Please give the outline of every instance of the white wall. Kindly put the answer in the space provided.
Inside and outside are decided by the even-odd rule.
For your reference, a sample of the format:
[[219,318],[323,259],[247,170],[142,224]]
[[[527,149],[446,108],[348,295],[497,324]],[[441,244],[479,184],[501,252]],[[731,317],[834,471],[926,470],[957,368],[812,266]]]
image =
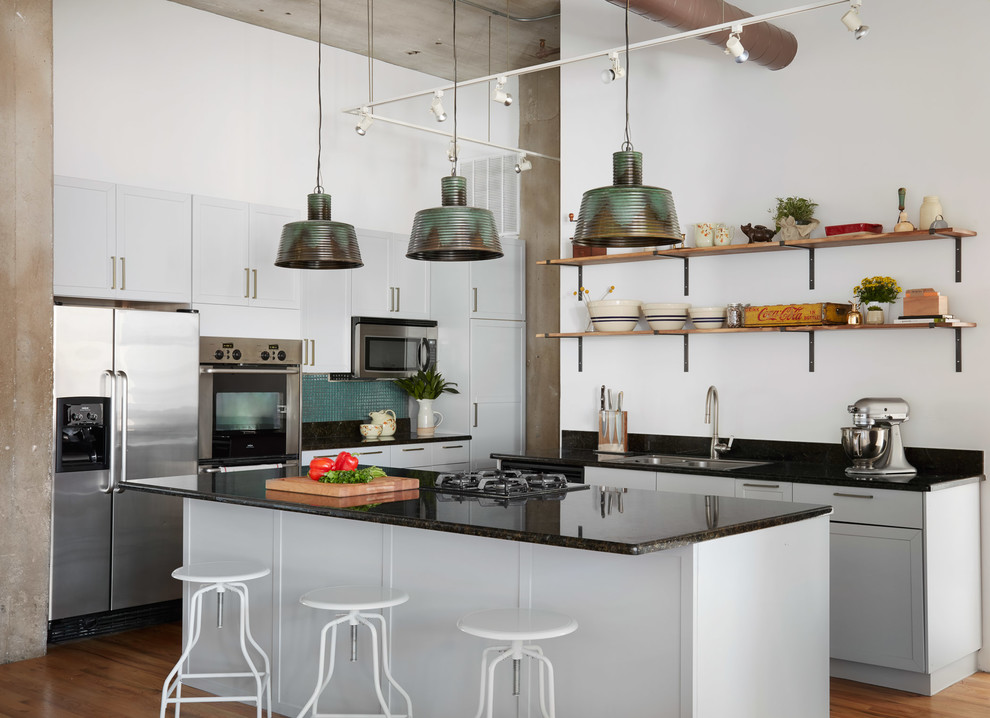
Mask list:
[[[817,201],[822,225],[876,221],[890,231],[897,218],[897,187],[908,188],[908,209],[915,223],[923,195],[939,195],[950,225],[990,233],[985,174],[990,155],[984,127],[990,107],[990,91],[980,75],[985,29],[990,23],[990,5],[979,0],[940,3],[934,20],[932,4],[921,0],[869,0],[861,11],[872,32],[859,42],[838,21],[846,6],[831,7],[779,22],[799,38],[798,56],[788,68],[774,72],[751,63],[738,65],[702,40],[683,41],[631,54],[632,142],[644,155],[644,183],[672,190],[683,231],[700,221],[765,224],[775,196],[801,195]],[[984,364],[990,340],[983,326],[962,332],[963,373],[954,372],[954,335],[948,331],[841,333],[816,336],[816,371],[808,373],[808,340],[802,335],[762,334],[691,336],[689,374],[682,371],[682,341],[678,337],[592,338],[584,341],[584,372],[577,372],[577,341],[561,341],[561,427],[594,431],[600,385],[624,391],[631,432],[706,436],[703,406],[707,386],[717,385],[721,397],[721,434],[748,438],[838,443],[840,427],[850,423],[845,406],[863,396],[902,396],[911,404],[912,416],[902,430],[906,445],[985,450],[990,448],[986,407],[990,383]],[[984,278],[990,259],[985,236],[963,241],[963,283],[954,283],[954,246],[951,240],[816,251],[816,289],[808,289],[808,258],[803,251],[690,260],[690,297],[683,299],[681,261],[607,265],[584,271],[584,283],[595,299],[611,284],[616,298],[708,304],[849,301],[860,278],[879,274],[894,276],[904,288],[933,287],[949,297],[950,311],[967,321],[990,322],[985,312],[990,293]],[[611,155],[622,142],[622,84],[604,85],[597,79],[605,59],[567,65],[562,71],[562,219],[578,208],[583,191],[611,183]],[[622,44],[623,10],[602,0],[564,0],[561,55],[565,58]],[[562,288],[561,331],[582,331],[586,319],[573,296],[577,270],[560,268]],[[632,16],[632,43],[671,33],[665,26]],[[747,0],[738,4],[756,15],[789,6],[776,0]],[[562,256],[569,256],[573,224],[562,221]],[[985,570],[990,553],[984,538]]]

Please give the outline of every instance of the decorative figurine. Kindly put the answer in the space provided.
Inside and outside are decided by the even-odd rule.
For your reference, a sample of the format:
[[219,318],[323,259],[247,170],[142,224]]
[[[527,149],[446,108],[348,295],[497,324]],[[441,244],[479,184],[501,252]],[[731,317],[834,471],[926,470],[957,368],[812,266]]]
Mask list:
[[756,225],[755,227],[750,224],[740,226],[741,231],[749,238],[749,243],[764,242],[770,242],[776,232],[772,229],[762,225]]
[[913,231],[916,229],[912,223],[908,221],[907,214],[905,210],[905,206],[906,188],[903,187],[898,189],[899,207],[899,213],[898,220],[893,229],[894,232],[900,232]]

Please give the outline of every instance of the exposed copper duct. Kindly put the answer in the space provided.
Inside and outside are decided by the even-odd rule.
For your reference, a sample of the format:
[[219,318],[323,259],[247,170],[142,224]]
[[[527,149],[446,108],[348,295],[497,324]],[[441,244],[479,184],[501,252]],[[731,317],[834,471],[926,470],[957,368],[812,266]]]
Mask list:
[[[693,30],[751,17],[751,14],[720,0],[629,0],[629,9],[633,12],[681,31]],[[795,57],[797,50],[797,41],[794,35],[774,25],[765,22],[746,26],[741,38],[746,49],[750,54],[749,61],[776,70],[786,67]],[[726,30],[707,35],[703,38],[711,44],[724,47],[730,33]],[[627,0],[605,0],[625,9]]]

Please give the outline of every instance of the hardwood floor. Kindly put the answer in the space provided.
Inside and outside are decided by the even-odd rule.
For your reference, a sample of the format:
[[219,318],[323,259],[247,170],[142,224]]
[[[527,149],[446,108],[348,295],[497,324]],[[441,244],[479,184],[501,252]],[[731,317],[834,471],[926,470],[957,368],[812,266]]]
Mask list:
[[[158,715],[162,682],[180,653],[181,626],[175,623],[53,646],[45,657],[0,666],[0,718],[138,718]],[[930,698],[838,679],[831,679],[831,718],[990,718],[990,673],[978,673]],[[185,718],[227,718],[256,716],[253,707],[236,704],[186,704],[180,711]],[[433,716],[432,718],[458,718],[454,716]]]

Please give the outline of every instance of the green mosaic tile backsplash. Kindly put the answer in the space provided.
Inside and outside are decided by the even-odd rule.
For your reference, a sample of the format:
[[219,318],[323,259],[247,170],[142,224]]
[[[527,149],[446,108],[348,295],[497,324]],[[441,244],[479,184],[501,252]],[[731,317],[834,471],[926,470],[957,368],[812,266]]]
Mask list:
[[327,381],[328,374],[303,374],[301,387],[302,411],[302,421],[306,423],[313,422],[369,420],[369,412],[390,409],[395,412],[397,418],[408,418],[408,395],[391,381],[384,380],[368,381],[345,380],[341,381]]

